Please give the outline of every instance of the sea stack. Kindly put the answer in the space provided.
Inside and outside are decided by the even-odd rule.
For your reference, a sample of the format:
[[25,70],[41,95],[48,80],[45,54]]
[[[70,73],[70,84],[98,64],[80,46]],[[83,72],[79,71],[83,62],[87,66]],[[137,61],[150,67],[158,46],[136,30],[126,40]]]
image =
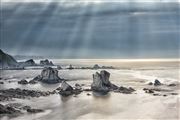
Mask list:
[[100,73],[96,72],[97,73],[93,74],[93,82],[91,86],[91,89],[95,92],[100,92],[105,93],[109,92],[110,89],[109,89],[111,86],[111,84],[109,80],[110,76],[110,73],[104,70],[103,69]]
[[45,66],[54,66],[54,65],[51,60],[50,62],[47,58],[46,60],[42,60],[40,61],[40,65]]
[[45,83],[52,84],[58,83],[62,82],[63,78],[62,80],[58,75],[58,70],[54,69],[50,67],[47,67],[43,69],[41,73],[42,74],[34,78],[34,80],[37,80]]

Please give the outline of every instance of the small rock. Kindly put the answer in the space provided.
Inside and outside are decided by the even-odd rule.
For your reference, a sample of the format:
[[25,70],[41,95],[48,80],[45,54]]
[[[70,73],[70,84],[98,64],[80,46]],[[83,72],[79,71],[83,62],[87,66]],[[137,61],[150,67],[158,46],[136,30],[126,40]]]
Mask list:
[[29,83],[30,84],[36,84],[38,82],[34,80],[30,80]]
[[160,96],[160,94],[155,93],[152,95],[156,96]]
[[169,84],[168,86],[172,87],[177,86],[176,84]]
[[154,86],[158,86],[162,85],[160,81],[156,79],[154,83]]
[[4,82],[0,82],[0,84],[4,84]]
[[119,88],[116,92],[124,93],[125,94],[130,94],[135,91],[134,89],[130,87],[128,88],[122,86],[120,87]]
[[88,89],[83,89],[83,91],[92,91],[92,89],[90,89],[86,88]]
[[151,82],[149,82],[148,85],[153,85],[153,83]]
[[75,85],[75,89],[80,90],[82,89],[81,85],[76,83]]
[[43,110],[39,109],[30,109],[32,108],[26,110],[28,111],[26,112],[31,113],[36,113],[43,112]]
[[29,106],[25,106],[21,108],[24,110],[27,110],[32,108]]
[[75,68],[70,64],[68,68],[67,69],[71,70]]
[[28,84],[28,81],[24,79],[20,81],[18,81],[18,84],[24,84],[22,85]]
[[171,93],[171,95],[178,95],[178,93]]
[[58,70],[61,70],[62,68],[59,64],[57,67]]

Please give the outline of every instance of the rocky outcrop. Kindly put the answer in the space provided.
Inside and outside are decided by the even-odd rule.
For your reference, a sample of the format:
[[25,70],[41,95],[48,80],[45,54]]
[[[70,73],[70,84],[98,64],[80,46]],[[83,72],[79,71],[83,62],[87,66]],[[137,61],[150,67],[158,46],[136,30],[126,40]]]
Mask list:
[[63,78],[62,80],[58,75],[58,70],[54,69],[50,67],[47,67],[43,69],[41,73],[41,75],[39,75],[32,80],[35,80],[40,81],[44,83],[53,84],[54,84],[62,82]]
[[51,94],[54,94],[54,90],[53,92],[46,91],[48,92],[46,92],[31,90],[22,89],[16,88],[18,89],[9,88],[11,89],[1,90],[0,91],[0,101],[9,100],[13,99],[11,98],[16,98],[23,99],[27,97],[34,97],[47,96]]
[[68,68],[66,68],[71,70],[75,68],[70,64]]
[[40,63],[41,66],[54,66],[54,65],[51,60],[50,62],[48,59],[44,60],[41,60]]
[[24,62],[20,62],[20,65],[24,67],[31,66],[36,66],[37,64],[33,61],[35,60],[31,59],[29,60],[28,60]]
[[64,81],[63,81],[60,88],[59,94],[63,96],[68,96],[73,94],[73,87],[72,87],[67,83]]
[[82,88],[78,85],[80,84],[76,84],[75,87],[75,89],[72,89],[74,88],[67,83],[68,82],[63,81],[60,88],[56,89],[59,90],[59,94],[63,96],[69,96],[74,94],[77,95],[81,93],[82,92],[83,92]]
[[3,115],[8,115],[6,114],[15,115],[22,113],[20,111],[15,109],[15,108],[8,106],[7,106],[0,104],[0,116]]
[[20,81],[18,81],[18,84],[24,84],[22,85],[28,84],[28,81],[24,79]]
[[59,64],[57,67],[58,70],[61,70],[62,68]]
[[0,68],[3,69],[15,69],[15,68],[19,69],[20,68],[18,63],[12,56],[5,53],[0,49]]
[[119,93],[130,94],[135,91],[133,88],[129,87],[130,88],[122,87],[124,86],[118,87],[117,85],[113,84],[109,81],[110,75],[110,73],[104,70],[103,69],[100,73],[96,72],[97,73],[93,74],[93,83],[91,85],[91,89],[89,89],[95,92],[106,93],[110,91],[119,92]]
[[156,79],[154,82],[154,86],[158,86],[162,85],[160,81]]
[[41,109],[34,109],[30,108],[26,110],[28,111],[26,112],[31,113],[36,113],[43,112],[43,110]]
[[96,63],[93,67],[93,69],[100,69],[101,67],[97,64]]
[[110,90],[111,84],[109,80],[110,74],[110,73],[104,70],[99,73],[97,71],[94,75],[93,73],[93,83],[91,85],[91,89],[96,92],[109,92]]

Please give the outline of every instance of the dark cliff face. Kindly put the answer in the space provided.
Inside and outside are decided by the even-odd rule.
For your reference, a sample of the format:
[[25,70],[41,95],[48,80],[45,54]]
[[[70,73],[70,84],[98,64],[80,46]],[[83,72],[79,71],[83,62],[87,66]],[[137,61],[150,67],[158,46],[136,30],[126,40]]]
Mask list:
[[11,68],[19,66],[18,65],[18,63],[12,56],[5,53],[0,49],[0,68]]

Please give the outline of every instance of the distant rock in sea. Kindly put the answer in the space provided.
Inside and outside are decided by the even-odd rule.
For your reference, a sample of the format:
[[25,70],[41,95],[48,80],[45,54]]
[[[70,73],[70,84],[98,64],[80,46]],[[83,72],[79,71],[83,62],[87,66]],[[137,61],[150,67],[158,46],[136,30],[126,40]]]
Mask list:
[[160,81],[156,79],[154,82],[154,86],[158,86],[162,85]]
[[39,75],[33,79],[35,80],[50,84],[53,84],[62,82],[63,78],[62,80],[58,75],[58,70],[54,69],[50,67],[47,67],[43,69],[41,73],[41,75]]
[[4,53],[0,48],[0,68],[3,69],[22,69],[22,67],[20,67],[18,62],[10,55],[6,53]]
[[33,61],[35,60],[31,59],[29,60],[28,60],[24,62],[20,62],[19,64],[24,67],[29,66],[36,66],[37,64]]
[[66,68],[71,70],[75,68],[70,64],[68,68]]
[[54,66],[54,65],[51,60],[50,62],[48,59],[44,59],[46,60],[41,60],[40,63],[41,66]]
[[97,64],[96,63],[93,67],[93,69],[100,69],[101,67]]

